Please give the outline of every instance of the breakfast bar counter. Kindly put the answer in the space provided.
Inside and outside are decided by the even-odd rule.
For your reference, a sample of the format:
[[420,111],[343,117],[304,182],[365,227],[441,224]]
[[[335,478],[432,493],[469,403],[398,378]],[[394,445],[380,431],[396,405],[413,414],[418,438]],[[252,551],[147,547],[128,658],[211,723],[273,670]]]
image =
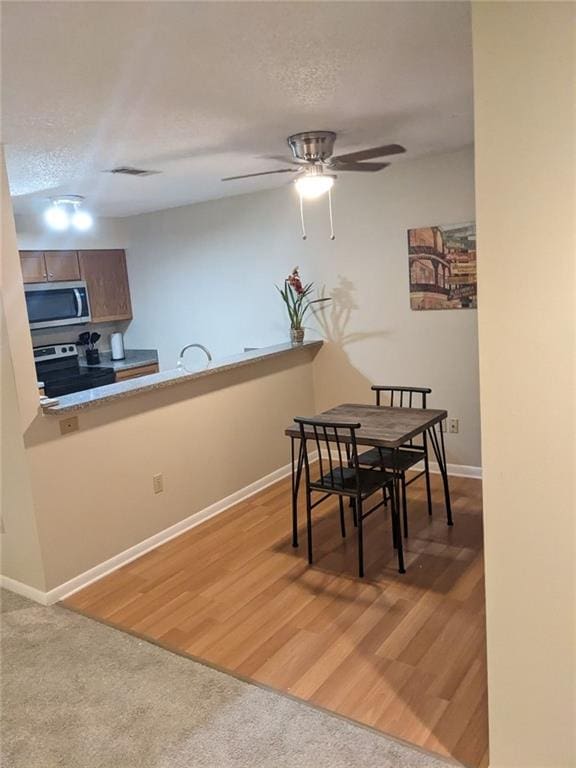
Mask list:
[[262,361],[280,356],[297,354],[302,351],[316,352],[322,345],[322,341],[309,341],[299,345],[287,343],[253,350],[210,362],[203,367],[195,370],[188,370],[184,368],[177,368],[70,394],[60,396],[57,403],[41,405],[44,414],[58,416],[108,404],[129,397],[156,390],[174,386],[239,368],[254,365]]

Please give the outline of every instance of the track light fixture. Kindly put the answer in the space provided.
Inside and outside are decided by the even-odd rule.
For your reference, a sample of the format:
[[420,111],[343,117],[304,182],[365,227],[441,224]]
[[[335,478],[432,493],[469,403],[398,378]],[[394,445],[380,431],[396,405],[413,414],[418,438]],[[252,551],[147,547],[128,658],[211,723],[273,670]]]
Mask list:
[[82,208],[85,197],[78,195],[69,195],[52,198],[50,206],[44,211],[44,219],[47,225],[53,230],[62,232],[72,228],[78,231],[86,231],[92,227],[93,223],[93,218],[91,214]]

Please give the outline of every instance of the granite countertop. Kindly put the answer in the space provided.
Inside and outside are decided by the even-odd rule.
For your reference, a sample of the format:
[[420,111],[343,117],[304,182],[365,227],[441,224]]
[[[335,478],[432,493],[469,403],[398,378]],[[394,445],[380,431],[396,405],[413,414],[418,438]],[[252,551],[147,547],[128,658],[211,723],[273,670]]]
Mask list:
[[322,345],[323,341],[310,341],[294,346],[289,343],[266,347],[228,357],[208,363],[203,367],[194,370],[174,369],[62,396],[58,397],[58,404],[42,406],[44,414],[59,416],[66,413],[79,411],[88,408],[112,403],[125,398],[163,388],[173,386],[255,363],[285,354],[294,354],[303,350],[316,352]]
[[109,368],[111,367],[116,371],[126,370],[147,365],[158,364],[158,354],[157,350],[131,350],[125,349],[125,358],[122,360],[112,360],[111,356],[111,352],[100,352],[100,363],[97,365],[87,365],[84,357],[80,363],[80,367],[84,368],[95,369],[103,367]]

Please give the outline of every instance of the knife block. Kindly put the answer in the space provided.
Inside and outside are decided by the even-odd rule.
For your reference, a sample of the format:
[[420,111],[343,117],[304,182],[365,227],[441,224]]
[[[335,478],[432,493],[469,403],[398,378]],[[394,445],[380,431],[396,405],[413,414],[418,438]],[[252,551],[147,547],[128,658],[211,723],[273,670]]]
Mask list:
[[92,350],[87,348],[86,353],[86,361],[87,365],[96,365],[100,363],[99,350],[95,349]]

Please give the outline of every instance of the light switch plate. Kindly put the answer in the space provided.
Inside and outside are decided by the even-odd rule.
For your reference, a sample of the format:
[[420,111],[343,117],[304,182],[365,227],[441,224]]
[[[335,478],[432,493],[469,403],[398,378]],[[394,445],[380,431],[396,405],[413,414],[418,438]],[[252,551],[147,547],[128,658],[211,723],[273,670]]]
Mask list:
[[155,495],[163,492],[163,474],[158,474],[153,476],[153,488]]

